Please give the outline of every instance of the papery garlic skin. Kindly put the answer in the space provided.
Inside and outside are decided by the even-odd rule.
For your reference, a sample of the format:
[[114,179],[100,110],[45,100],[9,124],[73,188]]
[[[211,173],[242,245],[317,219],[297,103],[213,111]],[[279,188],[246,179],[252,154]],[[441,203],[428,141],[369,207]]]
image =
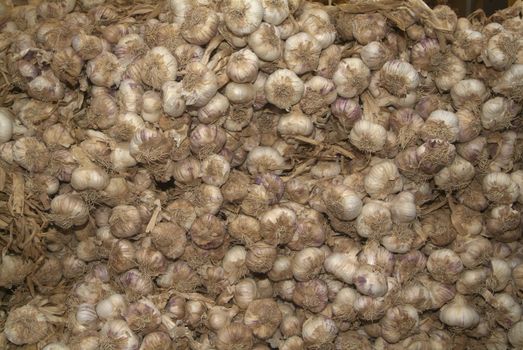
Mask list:
[[354,125],[349,135],[349,139],[352,144],[362,151],[367,152],[377,152],[383,149],[385,145],[387,132],[381,125],[365,120],[358,120]]
[[199,62],[191,62],[186,67],[186,74],[181,82],[182,86],[182,95],[185,99],[185,104],[188,106],[201,107],[207,104],[216,93],[218,89],[218,85],[216,75],[208,68],[203,64]]
[[511,179],[509,175],[504,173],[498,172],[494,172],[486,175],[483,179],[482,183],[485,196],[491,201],[495,203],[502,204],[510,204],[516,201],[519,195],[519,188],[517,184]]
[[71,186],[75,189],[80,191],[89,189],[94,190],[103,190],[109,183],[109,178],[107,174],[100,168],[96,167],[79,167],[72,172],[71,179]]
[[288,38],[285,42],[283,57],[289,69],[299,75],[315,70],[318,64],[321,50],[321,45],[314,37],[309,34],[304,32],[301,32]]
[[458,327],[463,328],[471,328],[478,324],[480,320],[480,316],[474,308],[468,304],[464,296],[456,295],[456,297],[449,303],[443,306],[440,310],[439,317],[442,322],[450,326]]
[[522,108],[513,102],[503,97],[498,96],[488,100],[482,105],[480,117],[483,128],[494,131],[502,130],[506,128],[510,127],[512,121]]
[[281,56],[283,49],[283,44],[280,38],[280,34],[276,27],[268,23],[262,23],[257,30],[250,34],[248,40],[248,44],[251,50],[262,60],[270,62],[277,60]]

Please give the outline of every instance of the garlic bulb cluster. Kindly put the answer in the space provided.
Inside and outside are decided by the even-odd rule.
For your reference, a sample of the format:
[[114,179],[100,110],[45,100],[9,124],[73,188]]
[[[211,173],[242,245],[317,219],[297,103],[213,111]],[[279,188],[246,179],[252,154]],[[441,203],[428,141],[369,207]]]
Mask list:
[[481,11],[461,19],[445,4],[430,8],[421,0],[353,1],[336,5],[299,0],[171,0],[119,8],[105,0],[41,0],[0,6],[0,57],[5,63],[0,90],[0,291],[0,348],[137,350],[160,349],[518,349],[523,347],[523,218],[523,87],[522,1],[487,18]]

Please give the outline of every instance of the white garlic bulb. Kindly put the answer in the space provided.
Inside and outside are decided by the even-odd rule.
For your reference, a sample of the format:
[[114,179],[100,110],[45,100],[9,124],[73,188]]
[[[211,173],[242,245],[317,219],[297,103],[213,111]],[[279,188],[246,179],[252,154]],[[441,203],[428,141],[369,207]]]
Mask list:
[[62,194],[62,195],[55,196],[51,202],[51,218],[57,225],[64,228],[68,228],[72,226],[78,226],[86,223],[89,217],[89,209],[87,205],[80,196],[72,194]]
[[288,38],[285,42],[285,46],[283,56],[288,68],[299,75],[315,70],[318,64],[321,50],[320,44],[314,37],[309,34],[304,32],[301,32]]
[[273,25],[278,25],[282,23],[288,16],[290,12],[289,5],[287,0],[261,0],[263,8],[263,21],[269,23]]
[[484,193],[487,199],[497,204],[510,204],[516,201],[519,195],[519,188],[517,184],[511,179],[510,175],[500,172],[494,172],[488,174],[484,177],[482,182]]
[[74,170],[71,175],[71,186],[75,189],[80,191],[89,189],[94,190],[103,190],[109,183],[109,177],[102,168],[91,166],[89,167],[80,167]]
[[270,62],[277,60],[281,56],[283,48],[283,44],[278,31],[276,27],[268,23],[262,23],[254,32],[249,35],[248,40],[248,44],[251,50],[262,60]]
[[480,317],[477,311],[473,307],[469,305],[465,297],[458,294],[450,303],[445,305],[440,309],[439,316],[440,320],[447,325],[455,327],[466,328],[471,328],[477,325],[480,321]]
[[360,58],[347,58],[340,61],[335,72],[334,73],[333,80],[336,86],[337,91],[340,96],[348,98],[352,98],[362,93],[369,85],[371,78],[370,70]]
[[226,0],[221,4],[225,23],[228,29],[234,34],[238,36],[244,36],[252,33],[259,27],[264,17],[264,8],[261,0]]
[[314,126],[312,120],[298,109],[296,109],[287,114],[283,116],[279,119],[277,128],[278,132],[282,135],[296,135],[309,136],[314,130]]
[[11,139],[13,132],[13,122],[14,118],[10,111],[9,110],[5,108],[1,108],[0,111],[0,144],[6,143],[7,142]]
[[181,29],[181,35],[189,43],[202,46],[208,43],[218,33],[218,25],[220,20],[218,14],[213,10],[205,6],[195,6],[185,13],[185,15]]
[[[201,107],[207,104],[216,93],[218,89],[218,85],[216,76],[213,71],[212,71],[203,64],[199,62],[191,62],[186,67],[186,73],[181,83],[182,85],[182,95],[185,99],[185,102],[187,106]],[[234,2],[243,2],[240,0],[230,0]]]
[[521,109],[521,106],[503,97],[498,96],[488,100],[482,105],[480,117],[483,128],[494,131],[498,131],[510,127],[512,121]]
[[168,115],[172,117],[178,117],[182,115],[185,111],[185,101],[182,95],[182,84],[178,82],[174,81],[166,81],[162,86],[162,107],[164,112]]
[[102,327],[100,332],[101,336],[100,342],[102,347],[110,347],[125,350],[130,350],[138,348],[140,341],[139,337],[132,331],[124,320],[108,320]]
[[391,160],[384,160],[371,167],[371,169],[365,177],[364,182],[366,192],[373,198],[380,199],[385,199],[388,195],[396,193],[402,190],[403,186],[402,178],[396,165]]
[[270,75],[267,79],[264,88],[266,98],[269,103],[271,103],[277,107],[283,109],[288,109],[300,101],[304,92],[304,85],[301,79],[293,71],[286,69],[279,69]]
[[384,127],[380,125],[370,121],[362,119],[356,122],[354,126],[350,132],[349,137],[350,142],[359,149],[364,152],[378,152],[384,148],[387,137],[387,132]]

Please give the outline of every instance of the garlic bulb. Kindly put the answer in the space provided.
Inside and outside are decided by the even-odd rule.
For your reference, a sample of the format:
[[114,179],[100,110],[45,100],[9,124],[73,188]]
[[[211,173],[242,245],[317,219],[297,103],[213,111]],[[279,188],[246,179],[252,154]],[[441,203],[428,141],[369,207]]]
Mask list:
[[292,270],[294,278],[299,281],[306,281],[311,279],[317,275],[320,271],[323,265],[325,258],[325,254],[322,250],[318,248],[306,248],[298,252],[294,257],[292,263]]
[[364,183],[366,192],[372,197],[378,199],[385,199],[389,194],[400,192],[403,186],[403,182],[396,166],[392,161],[385,160],[373,166],[365,177]]
[[49,164],[49,154],[45,144],[41,142],[35,137],[22,137],[15,141],[12,147],[13,160],[23,168],[31,172],[38,173],[43,171]]
[[349,135],[349,139],[352,144],[362,151],[367,152],[377,152],[383,149],[385,145],[387,132],[384,127],[378,124],[363,119],[356,122]]
[[349,284],[353,283],[353,279],[358,269],[358,264],[356,256],[352,254],[344,253],[332,253],[325,258],[324,266],[326,271],[332,274],[344,282]]
[[[17,345],[32,344],[36,343],[45,338],[51,330],[51,326],[47,317],[38,307],[31,305],[25,305],[14,309],[10,312],[5,322],[4,329],[4,333],[7,339],[12,343]],[[51,317],[54,315],[48,315]]]
[[473,307],[469,305],[465,297],[458,294],[454,298],[451,302],[443,306],[440,311],[439,316],[440,320],[444,323],[450,326],[462,328],[471,328],[477,325],[480,321],[480,317],[477,311]]
[[253,345],[253,337],[251,329],[241,323],[234,322],[227,326],[221,329],[217,332],[216,343],[216,348],[219,350],[228,350],[232,346],[245,349],[251,349]]
[[398,306],[388,309],[384,317],[380,321],[381,331],[381,335],[388,343],[396,343],[405,338],[418,326],[419,320],[418,314],[416,309],[409,305],[401,305],[403,306]]
[[484,193],[487,199],[497,204],[510,204],[516,201],[519,195],[519,188],[517,184],[511,179],[509,175],[504,173],[498,172],[494,172],[488,174],[484,177],[482,182]]
[[301,32],[288,38],[285,42],[283,57],[287,65],[287,67],[295,73],[299,75],[315,70],[318,65],[321,49],[322,49],[320,44],[314,37],[309,34],[304,32]]
[[[216,93],[218,89],[218,85],[216,75],[208,68],[204,64],[197,62],[192,62],[186,65],[186,74],[181,82],[182,86],[182,95],[185,99],[186,106],[202,107],[207,104]],[[241,0],[230,0],[233,2],[235,1],[241,3]]]
[[251,174],[256,174],[268,172],[275,172],[276,174],[280,173],[284,166],[285,160],[278,151],[271,147],[264,147],[260,146],[255,148],[250,151],[248,155],[246,160],[246,164],[247,168]]
[[452,45],[452,51],[456,56],[462,60],[467,61],[472,61],[480,55],[484,45],[485,37],[481,32],[467,28],[462,29],[464,30],[457,30],[454,34],[454,41]]
[[80,196],[72,194],[62,194],[62,195],[55,196],[51,202],[51,218],[54,223],[63,228],[69,228],[72,226],[77,226],[85,224],[89,217],[89,209],[87,205]]
[[[419,84],[419,77],[417,72],[413,66],[407,62],[397,60],[393,60],[385,63],[377,74],[374,75],[373,80],[379,80],[379,85],[383,88],[390,94],[399,97],[403,97],[407,95],[417,88]],[[375,84],[373,81],[371,85]]]
[[182,37],[189,43],[197,45],[205,45],[215,36],[218,30],[219,18],[217,13],[211,9],[205,6],[195,6],[185,13],[183,24],[182,22],[181,33]]
[[437,110],[432,112],[425,122],[420,131],[420,135],[422,139],[426,141],[430,139],[438,139],[445,140],[451,142],[455,142],[458,136],[459,130],[459,122],[457,117],[454,113],[447,111],[441,110]]
[[11,139],[13,132],[13,122],[14,118],[10,111],[9,110],[5,108],[1,108],[0,111],[0,144],[6,143],[7,142]]
[[264,17],[264,9],[262,1],[258,0],[253,1],[239,0],[228,0],[221,4],[224,15],[224,20],[227,27],[234,35],[241,36],[250,34],[258,28]]
[[444,283],[454,283],[459,277],[459,275],[464,268],[463,263],[459,256],[453,251],[449,249],[443,248],[445,249],[434,250],[430,255],[427,261],[427,269],[430,273],[433,278],[438,281]]
[[114,54],[104,51],[87,63],[86,72],[91,82],[95,85],[109,88],[120,83],[123,73],[123,68],[120,64],[117,57]]
[[367,14],[358,14],[353,17],[352,22],[352,33],[354,37],[359,43],[364,45],[370,42],[375,41],[379,41],[384,38],[388,30],[386,17],[379,13],[369,13]]
[[338,185],[326,189],[321,195],[324,204],[328,212],[339,219],[349,221],[355,219],[360,214],[362,207],[362,202],[355,192],[343,185]]
[[294,110],[289,113],[283,116],[279,119],[277,128],[279,133],[283,135],[296,135],[309,136],[314,130],[314,126],[312,121],[307,115],[303,113],[299,110]]
[[352,98],[362,93],[369,85],[371,77],[370,70],[361,59],[355,58],[347,58],[340,61],[335,72],[334,73],[333,80],[336,86],[337,91],[340,96],[347,98]]
[[71,186],[75,189],[80,191],[89,189],[96,190],[103,190],[109,183],[109,178],[107,174],[100,168],[96,167],[79,167],[72,172],[71,179]]
[[248,49],[243,49],[239,51],[232,54],[227,64],[226,71],[227,75],[233,82],[238,83],[247,83],[252,82],[256,79],[258,71],[258,58],[254,52]]
[[522,108],[512,101],[499,96],[488,100],[482,105],[480,117],[483,128],[495,131],[502,130],[510,126],[512,121]]
[[[281,56],[283,49],[283,45],[277,28],[268,23],[262,23],[254,32],[249,35],[248,40],[248,44],[251,50],[262,60],[270,62],[277,60]],[[287,2],[282,0],[282,3]]]
[[338,328],[333,320],[320,315],[315,315],[308,319],[303,323],[302,330],[302,336],[304,341],[308,346],[317,347],[323,345],[328,344],[332,342],[336,336],[338,332]]
[[261,339],[267,339],[271,337],[277,329],[282,319],[282,315],[276,302],[272,299],[259,299],[251,302],[247,308],[243,317],[243,321],[252,331],[255,336]]
[[517,38],[511,33],[507,31],[502,31],[490,37],[486,46],[484,57],[487,61],[487,64],[498,70],[504,70],[510,67],[516,59],[517,52],[519,48]]
[[283,109],[287,109],[299,102],[303,95],[304,91],[304,85],[302,81],[293,71],[286,69],[279,69],[270,75],[267,79],[264,88],[266,98],[269,103],[271,103],[277,107]]
[[130,349],[139,348],[140,340],[136,334],[132,331],[124,320],[110,320],[105,323],[102,327],[101,331],[100,346],[103,347],[111,347],[121,349]]
[[387,63],[390,53],[387,47],[382,43],[377,41],[373,41],[362,47],[360,54],[362,61],[372,70],[377,70],[381,68],[386,61]]

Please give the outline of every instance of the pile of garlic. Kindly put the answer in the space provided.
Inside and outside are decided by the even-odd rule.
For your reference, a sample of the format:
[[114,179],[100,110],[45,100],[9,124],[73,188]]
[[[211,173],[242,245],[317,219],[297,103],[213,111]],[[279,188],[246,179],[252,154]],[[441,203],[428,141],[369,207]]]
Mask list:
[[174,0],[138,3],[97,0],[45,0],[21,6],[0,5],[0,59],[6,68],[0,88],[0,201],[6,209],[0,209],[0,347],[51,350],[246,349],[506,349],[523,347],[523,247],[522,243],[523,178],[523,131],[521,119],[523,96],[523,1],[488,18],[480,11],[461,19],[446,5],[430,9],[420,0],[356,0],[335,7],[299,0]]

